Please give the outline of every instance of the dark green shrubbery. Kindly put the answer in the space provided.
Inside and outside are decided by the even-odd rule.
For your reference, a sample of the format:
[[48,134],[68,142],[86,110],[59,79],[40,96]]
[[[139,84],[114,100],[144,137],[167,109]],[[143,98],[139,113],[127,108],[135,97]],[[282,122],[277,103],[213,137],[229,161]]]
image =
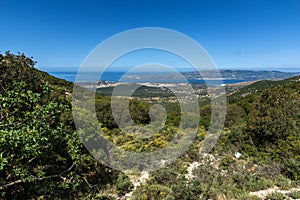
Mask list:
[[133,200],[152,200],[156,199],[165,200],[175,200],[172,189],[169,188],[169,187],[161,185],[144,185],[139,187],[138,187],[136,191],[133,194]]
[[53,199],[57,198],[69,199],[85,197],[91,198],[104,189],[106,184],[112,184],[118,173],[99,164],[95,160],[86,150],[83,146],[77,132],[74,129],[71,110],[70,96],[65,91],[70,91],[72,84],[68,82],[54,78],[33,68],[34,62],[23,55],[13,55],[8,53],[0,58],[0,164],[0,198],[11,199],[25,199],[42,198]]
[[119,174],[118,178],[117,179],[116,185],[117,189],[117,191],[119,194],[123,194],[129,191],[133,188],[133,186],[130,180],[127,176],[123,174]]
[[281,193],[277,192],[276,192],[269,194],[266,198],[269,200],[288,200],[289,198],[285,195]]
[[[35,62],[22,54],[14,55],[7,52],[6,55],[0,55],[0,198],[13,199],[23,198],[28,199],[72,199],[76,198],[87,199],[113,199],[112,196],[123,195],[132,189],[132,184],[127,176],[100,164],[90,155],[84,147],[79,136],[84,131],[75,129],[71,109],[72,83],[51,76],[34,68]],[[133,194],[134,199],[256,199],[256,196],[249,196],[249,192],[265,189],[276,186],[285,189],[298,186],[300,178],[300,97],[300,82],[291,80],[271,84],[276,86],[269,88],[260,83],[258,91],[245,97],[239,96],[237,92],[229,105],[224,129],[216,145],[211,152],[212,160],[199,157],[199,149],[206,135],[211,119],[211,105],[205,105],[200,108],[200,120],[197,134],[189,150],[174,162],[159,170],[151,173],[151,177],[145,185],[141,185]],[[106,138],[112,141],[115,145],[128,151],[143,152],[150,152],[164,147],[177,135],[180,118],[180,109],[177,104],[162,102],[167,106],[167,123],[162,130],[155,132],[150,138],[137,137],[152,131],[150,126],[132,133],[123,133],[117,126],[111,113],[110,98],[105,96],[97,95],[96,100],[96,112]],[[149,111],[150,103],[132,99],[129,106],[131,116],[135,123],[142,125],[149,124],[150,120]],[[193,171],[193,178],[186,178],[188,164],[194,161],[199,162],[199,167]],[[90,111],[79,107],[79,114],[85,119],[89,117]],[[285,199],[283,195],[276,193],[268,196],[269,199]],[[242,157],[235,157],[235,152],[240,152]],[[247,91],[256,91],[254,87],[250,86]],[[294,197],[300,194],[295,192],[288,195]],[[188,134],[181,131],[178,136]]]
[[295,191],[290,193],[287,195],[293,199],[300,199],[300,191]]

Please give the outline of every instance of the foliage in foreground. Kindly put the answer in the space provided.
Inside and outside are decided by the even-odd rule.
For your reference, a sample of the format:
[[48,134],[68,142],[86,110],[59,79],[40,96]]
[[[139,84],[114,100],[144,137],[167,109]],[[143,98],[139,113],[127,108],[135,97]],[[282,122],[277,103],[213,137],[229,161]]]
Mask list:
[[[85,149],[82,144],[74,127],[71,114],[71,108],[70,97],[66,91],[71,84],[65,81],[60,84],[60,80],[45,74],[32,68],[34,63],[31,59],[27,58],[23,55],[13,55],[8,53],[4,56],[0,55],[1,86],[0,99],[0,190],[1,198],[11,199],[52,198],[61,198],[68,199],[92,196],[100,193],[108,185],[114,185],[118,172],[99,165]],[[30,77],[32,72],[34,76]]]
[[[112,196],[123,195],[132,189],[132,185],[127,176],[97,163],[93,157],[86,151],[79,138],[80,130],[75,132],[71,111],[71,83],[48,75],[35,69],[33,60],[22,55],[15,55],[8,53],[0,56],[0,198],[13,199],[23,198],[28,199],[42,198],[49,199],[90,199],[94,198],[107,199],[113,199]],[[198,151],[205,136],[210,122],[210,105],[205,105],[200,108],[201,117],[197,135],[189,150],[172,164],[152,173],[150,178],[146,184],[139,186],[133,194],[134,199],[258,199],[254,196],[250,196],[248,192],[266,189],[275,186],[284,189],[300,186],[300,95],[300,84],[298,79],[285,81],[244,97],[238,96],[228,107],[224,130],[217,144],[207,159],[199,158]],[[122,134],[114,122],[109,105],[110,98],[97,95],[96,104],[97,116],[102,125],[102,130],[113,143],[128,151],[144,152],[153,151],[163,147],[174,137],[180,120],[178,106],[173,104],[167,105],[167,124],[160,132],[153,136],[153,141],[142,139],[130,134]],[[130,104],[130,111],[135,123],[144,125],[149,123],[149,103],[132,100]],[[201,163],[199,167],[193,171],[193,179],[186,178],[188,164],[194,161]],[[281,194],[276,194],[269,195],[270,200],[283,198]],[[242,153],[240,159],[235,156],[236,152]],[[295,192],[288,195],[296,196],[300,194]]]

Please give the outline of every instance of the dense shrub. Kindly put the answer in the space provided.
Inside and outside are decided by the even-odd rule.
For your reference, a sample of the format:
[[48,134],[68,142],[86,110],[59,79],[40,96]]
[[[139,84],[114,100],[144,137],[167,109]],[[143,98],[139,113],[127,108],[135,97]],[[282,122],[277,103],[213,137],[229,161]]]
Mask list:
[[285,195],[281,193],[277,192],[276,192],[269,194],[266,198],[269,200],[288,200],[289,198]]

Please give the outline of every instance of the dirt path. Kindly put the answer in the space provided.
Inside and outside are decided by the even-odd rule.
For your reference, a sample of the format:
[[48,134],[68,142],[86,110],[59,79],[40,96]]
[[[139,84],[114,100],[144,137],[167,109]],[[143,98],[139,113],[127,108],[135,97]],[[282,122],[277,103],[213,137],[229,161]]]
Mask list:
[[[264,190],[257,191],[255,192],[251,192],[248,194],[253,195],[254,195],[264,199],[270,194],[274,193],[275,192],[281,193],[286,195],[292,192],[300,191],[300,188],[294,188],[287,190],[282,190],[275,186],[275,187]],[[291,200],[293,199],[291,198],[290,198]]]
[[142,172],[138,175],[133,173],[129,171],[124,173],[130,178],[130,180],[132,183],[134,187],[131,191],[127,193],[122,197],[118,198],[118,200],[130,200],[134,191],[136,190],[136,188],[142,184],[145,184],[146,182],[149,178],[149,173],[148,171],[144,171]]
[[199,167],[200,165],[200,163],[198,162],[191,162],[193,163],[189,163],[189,165],[187,169],[188,172],[185,176],[186,179],[189,180],[193,179],[195,176],[193,175],[193,171]]

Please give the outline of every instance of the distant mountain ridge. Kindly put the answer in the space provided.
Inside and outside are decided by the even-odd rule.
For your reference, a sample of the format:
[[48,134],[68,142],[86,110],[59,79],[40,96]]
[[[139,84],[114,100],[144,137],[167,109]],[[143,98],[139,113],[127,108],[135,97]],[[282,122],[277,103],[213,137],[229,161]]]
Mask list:
[[224,79],[228,79],[243,80],[247,81],[268,80],[275,80],[289,78],[295,76],[300,75],[300,72],[285,72],[273,70],[270,71],[266,70],[231,70],[227,69],[229,70],[205,70],[201,71],[201,75],[197,72],[184,72],[183,75],[188,78],[194,78],[198,79],[203,78],[216,78],[221,76]]

